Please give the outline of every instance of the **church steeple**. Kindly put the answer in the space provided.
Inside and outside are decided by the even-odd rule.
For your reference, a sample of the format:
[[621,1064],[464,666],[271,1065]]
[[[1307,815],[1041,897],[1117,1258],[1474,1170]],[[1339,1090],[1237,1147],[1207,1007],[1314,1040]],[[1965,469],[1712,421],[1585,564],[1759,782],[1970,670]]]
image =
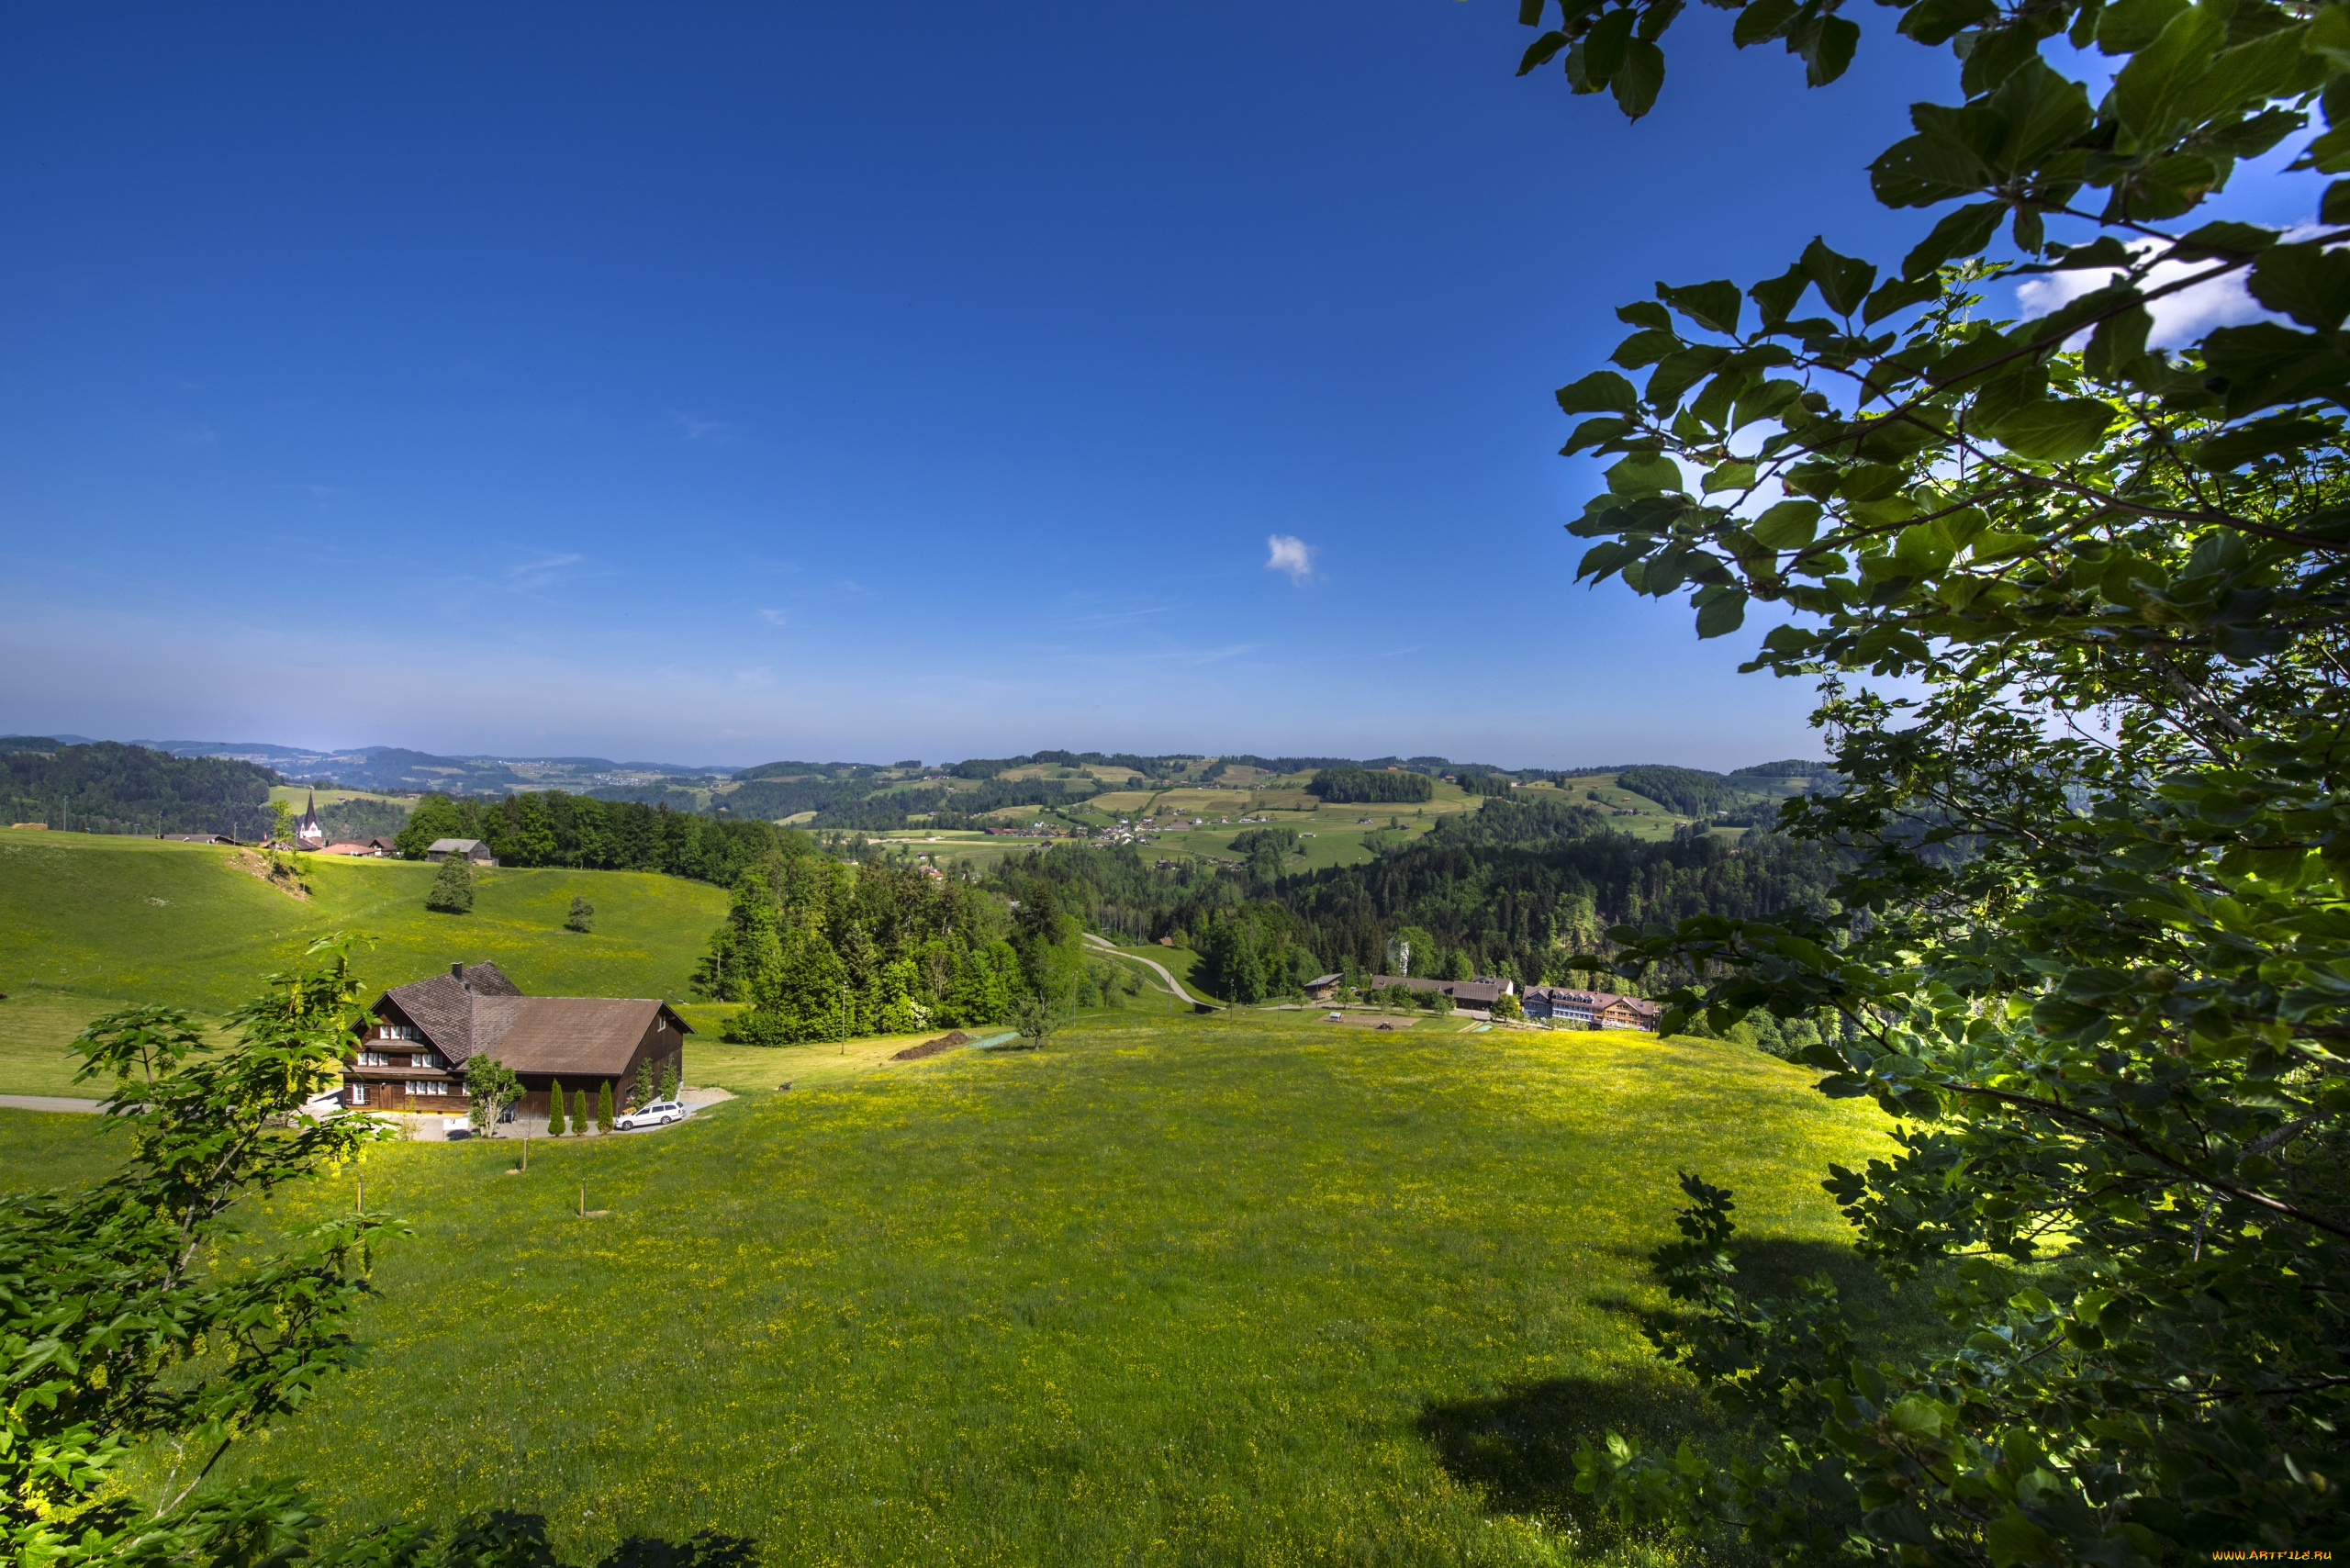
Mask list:
[[326,835],[317,817],[315,807],[315,790],[308,794],[305,812],[296,826],[296,842],[304,848],[322,848],[326,842]]

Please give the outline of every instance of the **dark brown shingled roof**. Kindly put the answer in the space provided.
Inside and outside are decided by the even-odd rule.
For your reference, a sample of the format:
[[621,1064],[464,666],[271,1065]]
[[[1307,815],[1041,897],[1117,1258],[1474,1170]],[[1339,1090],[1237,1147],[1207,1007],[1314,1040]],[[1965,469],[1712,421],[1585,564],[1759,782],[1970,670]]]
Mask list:
[[611,1077],[622,1071],[658,1014],[681,1035],[692,1029],[665,1003],[652,999],[529,998],[492,963],[465,966],[462,974],[440,974],[388,991],[376,1006],[388,1003],[417,1028],[455,1067],[478,1052],[487,1052],[517,1072]]

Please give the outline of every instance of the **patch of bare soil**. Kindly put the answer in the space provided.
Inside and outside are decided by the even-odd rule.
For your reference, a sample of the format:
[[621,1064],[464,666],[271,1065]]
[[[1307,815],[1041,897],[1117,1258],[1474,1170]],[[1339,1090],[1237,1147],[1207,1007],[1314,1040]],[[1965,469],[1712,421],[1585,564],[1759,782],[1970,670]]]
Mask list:
[[244,871],[298,902],[309,902],[310,892],[290,870],[282,870],[273,867],[266,858],[249,850],[239,850],[232,859],[232,863]]
[[958,1029],[938,1037],[901,1050],[892,1055],[890,1060],[915,1060],[924,1058],[969,1045],[972,1038]]

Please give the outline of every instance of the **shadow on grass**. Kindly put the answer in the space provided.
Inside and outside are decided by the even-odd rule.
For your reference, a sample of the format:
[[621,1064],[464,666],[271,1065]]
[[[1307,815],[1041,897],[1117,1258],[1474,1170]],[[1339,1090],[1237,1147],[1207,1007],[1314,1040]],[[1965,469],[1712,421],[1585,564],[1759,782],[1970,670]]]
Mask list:
[[1603,1523],[1588,1497],[1575,1491],[1575,1450],[1585,1442],[1600,1444],[1612,1430],[1645,1446],[1671,1446],[1707,1427],[1711,1417],[1694,1390],[1671,1386],[1659,1378],[1635,1377],[1621,1379],[1561,1378],[1513,1386],[1494,1396],[1429,1406],[1416,1423],[1448,1473],[1483,1492],[1490,1510],[1565,1522],[1583,1531],[1600,1529]]
[[[453,1527],[444,1540],[433,1526],[397,1525],[364,1536],[340,1550],[317,1554],[312,1561],[322,1568],[564,1568],[550,1541],[545,1517],[498,1508],[474,1514]],[[760,1550],[754,1540],[705,1529],[679,1541],[652,1537],[630,1537],[599,1560],[594,1568],[756,1568]]]

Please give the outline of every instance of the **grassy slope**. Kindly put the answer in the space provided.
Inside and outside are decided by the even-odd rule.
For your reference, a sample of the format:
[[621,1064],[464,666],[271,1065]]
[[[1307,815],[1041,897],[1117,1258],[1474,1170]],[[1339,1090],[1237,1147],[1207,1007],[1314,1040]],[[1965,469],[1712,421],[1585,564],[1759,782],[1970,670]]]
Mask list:
[[[735,1102],[659,1137],[534,1147],[530,1173],[509,1178],[507,1145],[390,1146],[370,1156],[368,1194],[417,1226],[382,1259],[364,1362],[242,1464],[306,1475],[345,1526],[496,1504],[546,1513],[569,1557],[637,1531],[671,1535],[707,1526],[753,1534],[782,1562],[1556,1562],[1577,1522],[1566,1452],[1606,1427],[1669,1434],[1691,1416],[1639,1338],[1639,1314],[1663,1305],[1641,1260],[1670,1234],[1673,1169],[1686,1163],[1737,1189],[1741,1220],[1795,1266],[1832,1263],[1841,1230],[1817,1184],[1820,1164],[1879,1148],[1865,1111],[1813,1095],[1796,1070],[1729,1045],[1587,1034],[1371,1036],[1288,1016],[1096,1023],[1042,1055],[964,1053],[873,1071],[840,1087]],[[57,1142],[56,1118],[0,1116],[0,1169]],[[275,1220],[296,1225],[351,1200],[347,1177],[277,1203]],[[604,1220],[570,1217],[581,1179]]]
[[[240,868],[236,850],[136,838],[0,831],[0,1092],[66,1092],[59,1050],[87,1018],[127,1002],[160,1002],[216,1014],[256,991],[264,974],[293,962],[309,938],[339,930],[376,937],[359,963],[373,983],[397,984],[459,961],[495,960],[533,994],[681,996],[695,959],[727,907],[722,890],[681,879],[635,873],[499,869],[480,879],[473,915],[435,915],[421,905],[435,868],[423,864],[312,857],[309,901],[297,901]],[[584,893],[597,908],[596,933],[582,936],[561,929],[573,894]]]

